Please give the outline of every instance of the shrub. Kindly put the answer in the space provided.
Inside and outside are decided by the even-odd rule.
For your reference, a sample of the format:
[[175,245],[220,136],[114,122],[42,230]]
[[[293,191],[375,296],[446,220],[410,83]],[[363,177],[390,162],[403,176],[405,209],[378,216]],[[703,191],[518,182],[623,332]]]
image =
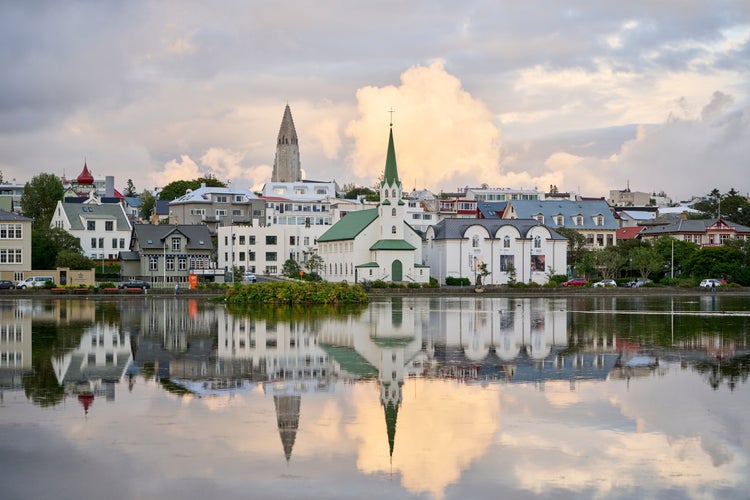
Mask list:
[[408,282],[407,288],[412,288],[412,289],[416,288],[417,289],[422,287],[421,284],[414,282],[410,282],[409,284]]
[[561,285],[563,283],[568,280],[568,279],[567,275],[563,275],[557,274],[558,275],[554,275],[550,276],[548,284],[555,286]]
[[374,288],[386,288],[388,287],[387,283],[381,280],[376,280],[372,282],[371,287]]
[[453,286],[467,286],[471,285],[471,282],[469,278],[465,278],[463,277],[459,278],[453,277],[446,277],[446,285]]

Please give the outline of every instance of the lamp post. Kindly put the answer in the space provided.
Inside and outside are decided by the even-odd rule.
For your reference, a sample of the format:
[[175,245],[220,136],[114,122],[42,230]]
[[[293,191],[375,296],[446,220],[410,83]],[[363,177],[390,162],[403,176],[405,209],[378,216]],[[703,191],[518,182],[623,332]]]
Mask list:
[[233,230],[233,225],[231,228],[230,226],[231,240],[231,269],[232,283],[234,286],[235,282],[235,275],[234,268],[235,270],[234,261],[235,263],[234,247],[236,239],[236,235]]

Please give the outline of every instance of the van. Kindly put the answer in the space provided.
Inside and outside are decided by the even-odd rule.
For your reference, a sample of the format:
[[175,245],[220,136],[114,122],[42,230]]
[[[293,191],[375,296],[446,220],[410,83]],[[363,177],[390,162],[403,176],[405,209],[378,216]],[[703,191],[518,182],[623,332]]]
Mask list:
[[16,286],[17,289],[23,289],[35,287],[44,287],[46,283],[53,283],[53,277],[49,276],[34,276],[25,279],[19,282]]

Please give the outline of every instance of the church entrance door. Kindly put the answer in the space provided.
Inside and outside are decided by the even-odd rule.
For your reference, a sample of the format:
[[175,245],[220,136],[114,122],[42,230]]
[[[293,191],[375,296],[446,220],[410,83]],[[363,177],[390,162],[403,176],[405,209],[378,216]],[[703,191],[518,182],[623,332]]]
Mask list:
[[392,276],[391,280],[395,282],[403,280],[402,268],[402,264],[400,260],[395,260],[392,264],[392,270],[391,274]]

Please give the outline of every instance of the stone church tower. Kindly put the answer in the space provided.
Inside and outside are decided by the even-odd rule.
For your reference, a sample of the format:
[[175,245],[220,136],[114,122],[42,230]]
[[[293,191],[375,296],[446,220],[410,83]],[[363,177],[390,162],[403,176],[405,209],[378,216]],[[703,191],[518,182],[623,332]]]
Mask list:
[[301,180],[301,168],[297,135],[291,113],[288,103],[285,109],[280,128],[277,141],[277,148],[273,168],[271,182],[296,182]]

